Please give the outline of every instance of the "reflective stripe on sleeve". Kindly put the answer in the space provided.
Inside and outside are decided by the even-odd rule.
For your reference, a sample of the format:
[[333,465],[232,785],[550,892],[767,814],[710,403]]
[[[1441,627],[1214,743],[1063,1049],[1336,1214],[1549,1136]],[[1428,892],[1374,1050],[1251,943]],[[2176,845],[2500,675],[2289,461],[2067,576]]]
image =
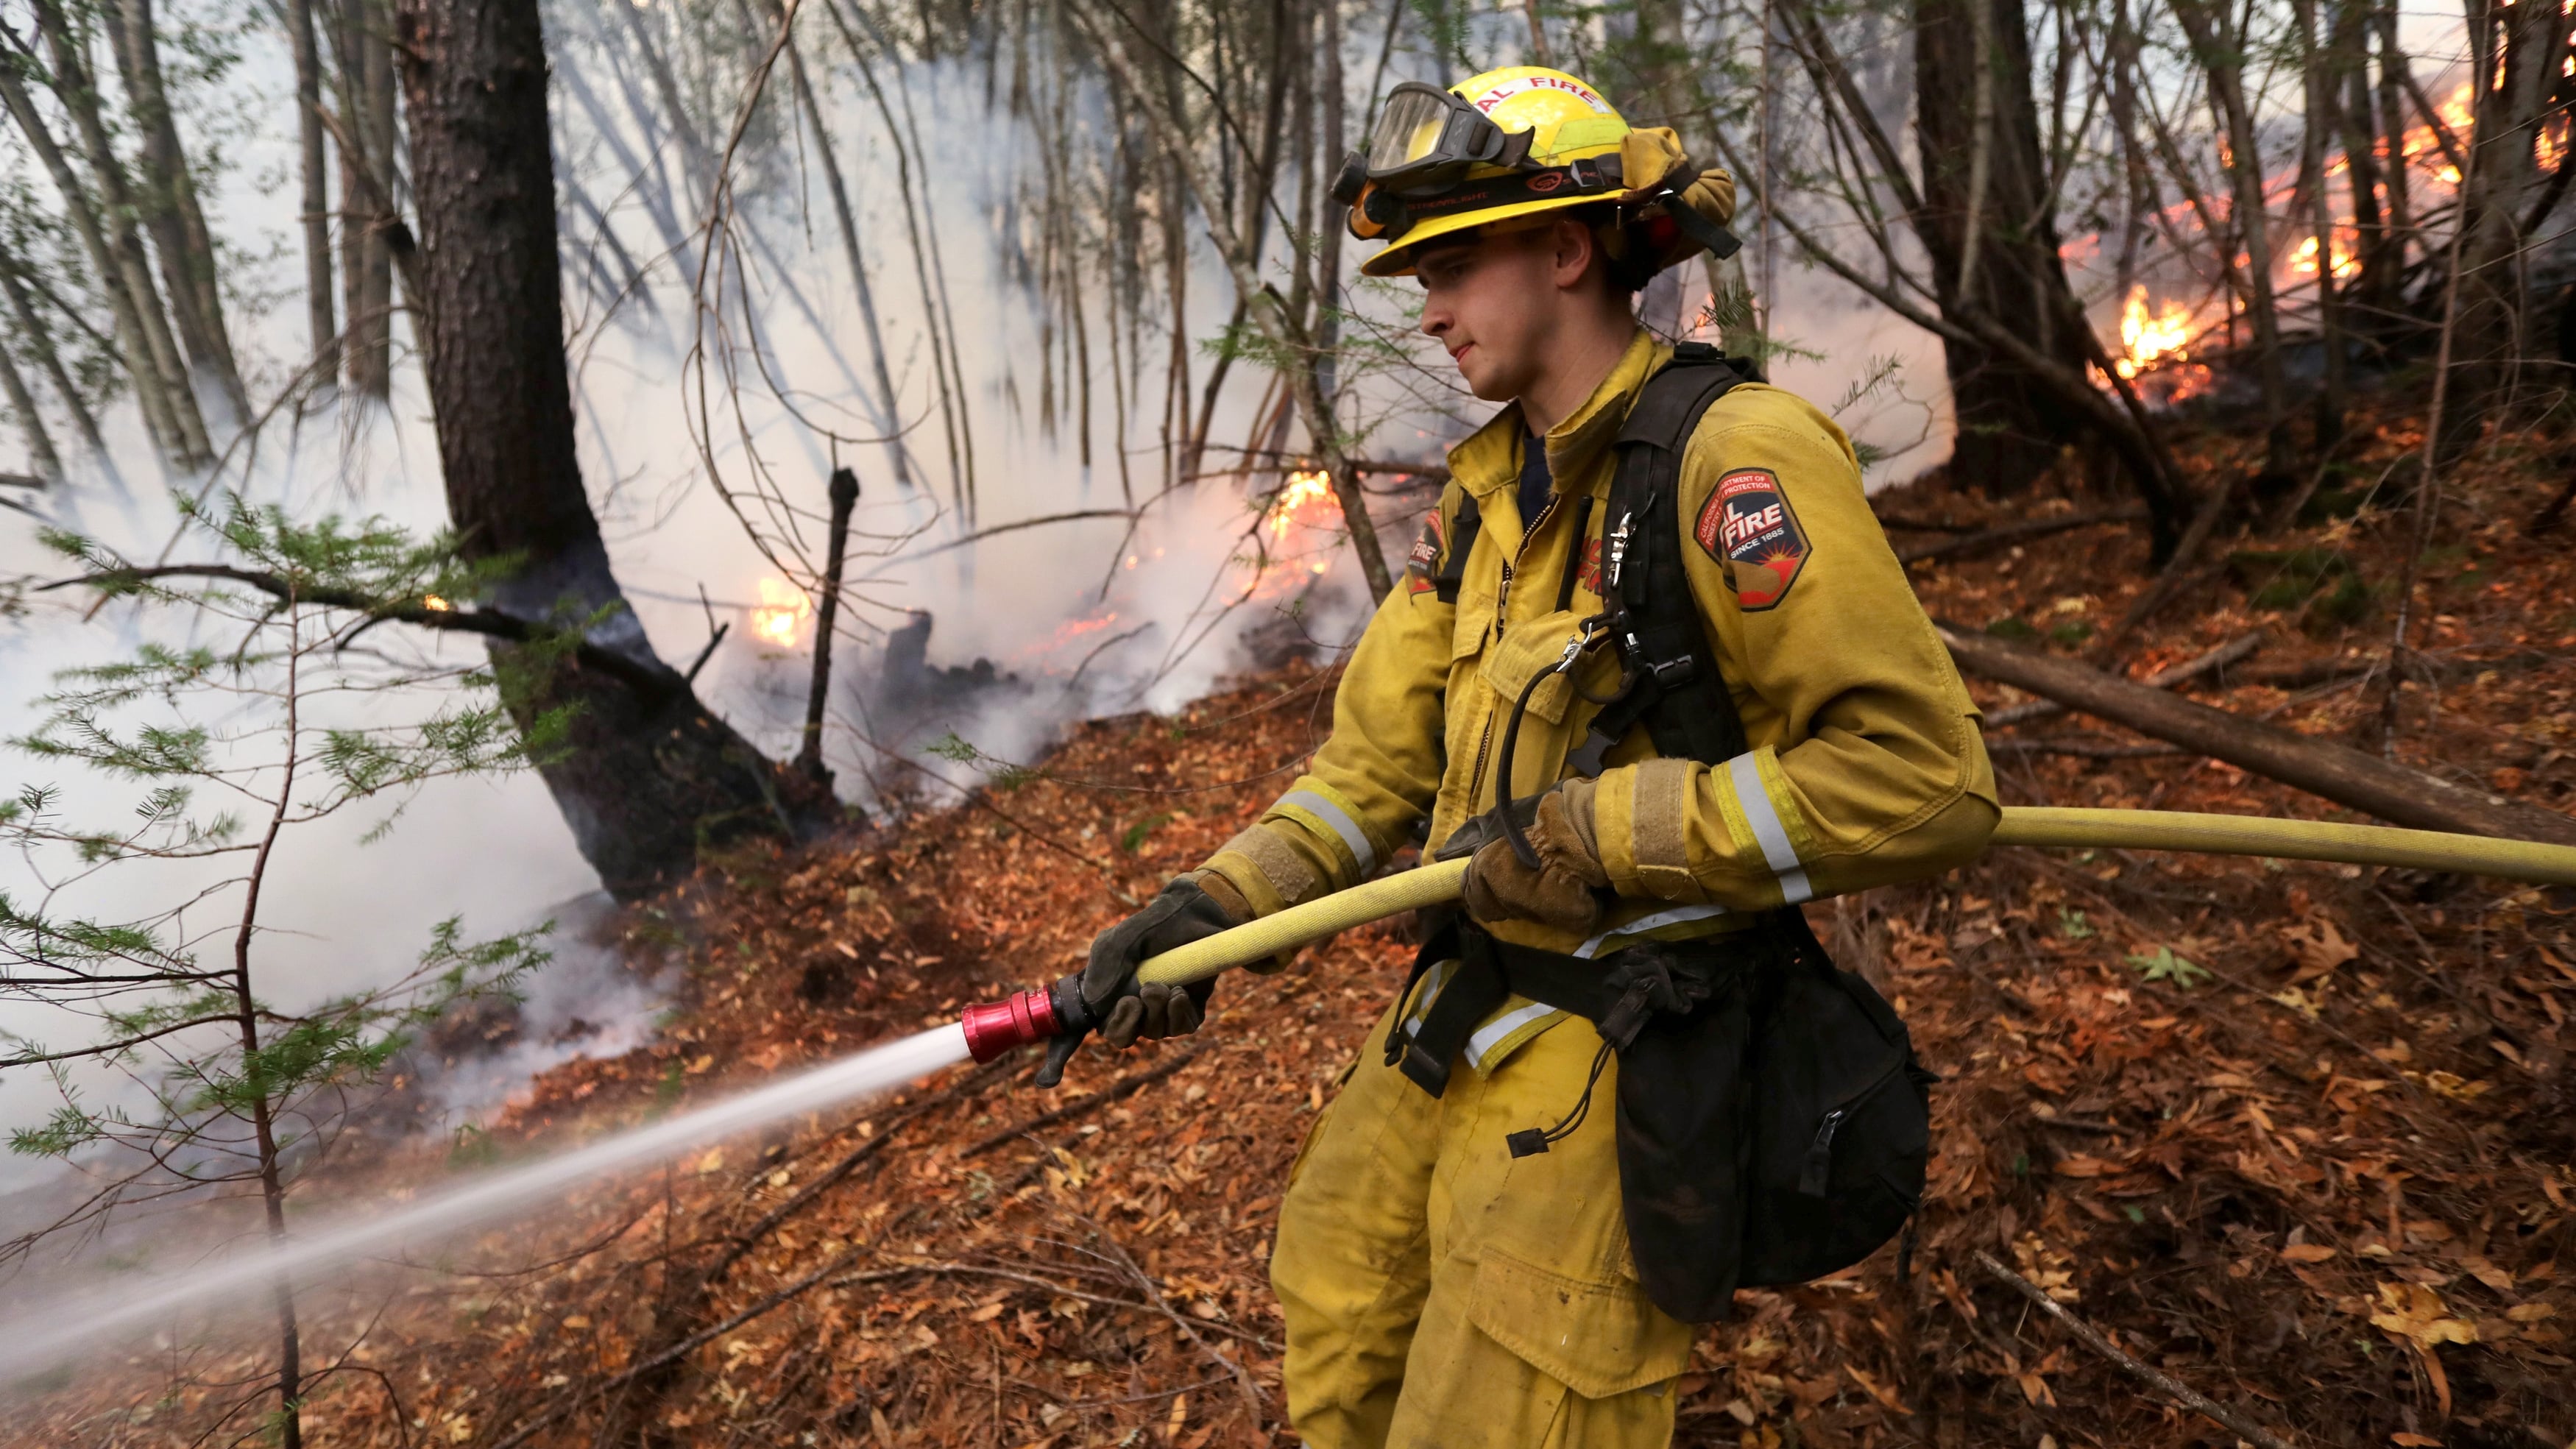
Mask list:
[[1501,1046],[1515,1033],[1557,1012],[1557,1008],[1540,1003],[1532,1003],[1489,1019],[1470,1036],[1463,1052],[1471,1065],[1481,1071],[1487,1068],[1487,1056]]
[[1570,954],[1588,959],[1598,957],[1607,942],[1635,937],[1663,927],[1728,915],[1728,909],[1722,905],[1702,904],[1677,907],[1650,914],[1597,933],[1586,940]]
[[1368,835],[1345,809],[1316,791],[1300,789],[1281,797],[1276,806],[1296,808],[1312,815],[1332,830],[1350,851],[1357,867],[1357,875],[1363,879],[1371,873],[1376,859]]
[[1740,807],[1763,852],[1767,864],[1779,881],[1785,905],[1795,905],[1813,897],[1813,890],[1783,822],[1759,773],[1755,753],[1749,752],[1727,761],[1726,768]]

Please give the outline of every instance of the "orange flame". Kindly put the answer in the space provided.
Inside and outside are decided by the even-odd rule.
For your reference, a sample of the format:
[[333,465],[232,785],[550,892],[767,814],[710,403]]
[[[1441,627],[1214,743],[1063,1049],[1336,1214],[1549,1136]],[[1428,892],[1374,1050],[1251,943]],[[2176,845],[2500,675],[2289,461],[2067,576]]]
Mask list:
[[1275,544],[1285,542],[1292,528],[1299,525],[1313,527],[1325,521],[1318,517],[1321,507],[1334,501],[1329,473],[1319,470],[1292,472],[1273,503],[1265,521]]
[[806,594],[784,579],[771,577],[759,580],[758,589],[762,602],[750,611],[750,627],[755,636],[764,644],[783,649],[796,647],[800,640],[804,622],[812,614],[812,605]]
[[2134,285],[2124,307],[2120,328],[2124,354],[2115,364],[2122,377],[2134,379],[2140,371],[2164,359],[2183,360],[2187,355],[2185,348],[2193,327],[2189,308],[2177,301],[2168,301],[2160,312],[2151,318],[2148,309],[2148,289],[2143,283]]

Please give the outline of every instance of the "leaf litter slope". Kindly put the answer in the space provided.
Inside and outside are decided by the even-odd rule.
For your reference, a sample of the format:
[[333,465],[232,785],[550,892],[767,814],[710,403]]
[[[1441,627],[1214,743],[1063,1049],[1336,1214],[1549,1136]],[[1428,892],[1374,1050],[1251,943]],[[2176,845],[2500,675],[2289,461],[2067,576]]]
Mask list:
[[[2149,854],[2000,852],[1947,879],[1810,908],[1844,962],[1883,983],[1939,1073],[1931,1192],[1905,1278],[1893,1248],[1828,1283],[1741,1295],[1737,1322],[1705,1330],[1679,1396],[1681,1444],[2223,1445],[2238,1437],[2143,1386],[1977,1263],[1981,1251],[2104,1333],[2112,1347],[2294,1443],[2509,1446],[2576,1438],[2576,1262],[2566,1020],[2576,989],[2565,896],[2391,871]],[[479,1239],[422,1274],[313,1307],[338,1367],[318,1388],[306,1424],[329,1444],[1286,1444],[1267,1250],[1288,1165],[1409,959],[1403,927],[1387,923],[1310,950],[1284,974],[1226,980],[1212,1033],[1119,1058],[1088,1051],[1056,1094],[1032,1089],[1027,1059],[953,1071],[885,1103],[700,1153],[648,1181],[590,1187],[543,1220]],[[658,1043],[614,1060],[567,1063],[489,1130],[492,1151],[531,1152],[574,1127],[623,1123],[949,1017],[959,1005],[1070,970],[1093,932],[1213,849],[1289,780],[1328,722],[1332,674],[1291,668],[1164,718],[1086,725],[1034,774],[851,847],[731,856],[627,924],[630,951],[685,961],[680,1009]],[[2265,627],[2256,658],[2185,687],[2204,702],[2376,747],[2393,713],[2399,759],[2559,810],[2576,787],[2576,584],[2565,533],[2526,531],[2558,483],[2510,442],[2456,476],[2425,568],[2422,678],[2395,693],[2354,669],[2384,644],[2412,529],[2405,512],[2329,495],[2311,523],[2224,540],[2117,662],[2138,678]],[[2146,586],[2143,538],[2109,522],[2008,552],[1957,552],[1915,573],[1934,613],[2083,653]],[[2071,716],[1992,732],[2008,801],[2329,816],[2321,801]],[[185,1443],[243,1395],[255,1361],[208,1350],[170,1398],[166,1357],[62,1390],[20,1422],[38,1443]],[[1883,513],[1976,526],[2114,504],[2053,480],[2037,496],[1991,502],[1928,481],[1878,499]],[[2202,483],[2254,465],[2250,445],[2217,434],[2181,442]],[[2402,422],[2379,429],[2351,475],[2364,484],[2415,443]],[[1975,685],[1990,714],[2023,700]]]

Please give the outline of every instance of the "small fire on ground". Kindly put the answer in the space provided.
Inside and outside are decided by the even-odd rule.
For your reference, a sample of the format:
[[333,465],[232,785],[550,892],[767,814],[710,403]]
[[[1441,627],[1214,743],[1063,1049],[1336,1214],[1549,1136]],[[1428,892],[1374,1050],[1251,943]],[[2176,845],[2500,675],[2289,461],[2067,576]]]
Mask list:
[[2151,310],[2149,289],[2143,284],[2135,284],[2126,300],[2120,322],[2121,354],[2112,360],[2119,378],[2136,381],[2153,402],[2168,404],[2198,395],[2211,385],[2210,368],[2189,360],[2189,350],[2200,330],[2191,307],[2177,300],[2168,300],[2159,308]]
[[2142,283],[2134,285],[2124,307],[2120,330],[2124,353],[2114,364],[2122,377],[2134,379],[2140,371],[2164,359],[2183,360],[2187,355],[2185,349],[2193,329],[2190,309],[2178,301],[2167,301],[2161,311],[2150,317],[2148,288]]

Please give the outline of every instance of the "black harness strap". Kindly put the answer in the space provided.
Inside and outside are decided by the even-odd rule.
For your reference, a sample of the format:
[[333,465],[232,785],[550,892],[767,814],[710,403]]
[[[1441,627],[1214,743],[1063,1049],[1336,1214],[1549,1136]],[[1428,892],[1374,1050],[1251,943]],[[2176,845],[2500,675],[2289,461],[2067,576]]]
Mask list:
[[[1612,638],[1625,664],[1623,690],[1596,716],[1586,742],[1568,761],[1581,775],[1598,775],[1602,756],[1642,721],[1660,754],[1718,765],[1746,749],[1744,728],[1713,659],[1686,580],[1677,500],[1681,457],[1701,416],[1724,392],[1753,375],[1752,366],[1725,357],[1703,344],[1685,343],[1645,386],[1616,438],[1619,458],[1610,495],[1602,590]],[[1418,953],[1406,1000],[1435,963],[1459,960],[1418,1029],[1390,1032],[1385,1059],[1433,1096],[1441,1096],[1457,1056],[1478,1025],[1515,994],[1598,1021],[1618,1004],[1605,984],[1616,963],[1504,943],[1469,922],[1452,920]],[[1482,522],[1472,498],[1461,503],[1447,557],[1434,584],[1451,602]],[[1586,497],[1560,601],[1568,602],[1590,500]]]
[[1687,582],[1678,502],[1681,459],[1702,415],[1733,387],[1752,378],[1755,369],[1702,344],[1684,343],[1640,395],[1615,441],[1619,459],[1611,490],[1603,590],[1614,616],[1610,633],[1626,671],[1620,693],[1595,718],[1585,740],[1569,755],[1568,766],[1587,779],[1601,773],[1607,753],[1642,721],[1660,755],[1717,765],[1745,751],[1745,733],[1714,660]]
[[1458,509],[1451,527],[1447,550],[1433,581],[1436,597],[1443,604],[1456,604],[1469,557],[1481,532],[1481,511],[1474,497],[1462,493]]

